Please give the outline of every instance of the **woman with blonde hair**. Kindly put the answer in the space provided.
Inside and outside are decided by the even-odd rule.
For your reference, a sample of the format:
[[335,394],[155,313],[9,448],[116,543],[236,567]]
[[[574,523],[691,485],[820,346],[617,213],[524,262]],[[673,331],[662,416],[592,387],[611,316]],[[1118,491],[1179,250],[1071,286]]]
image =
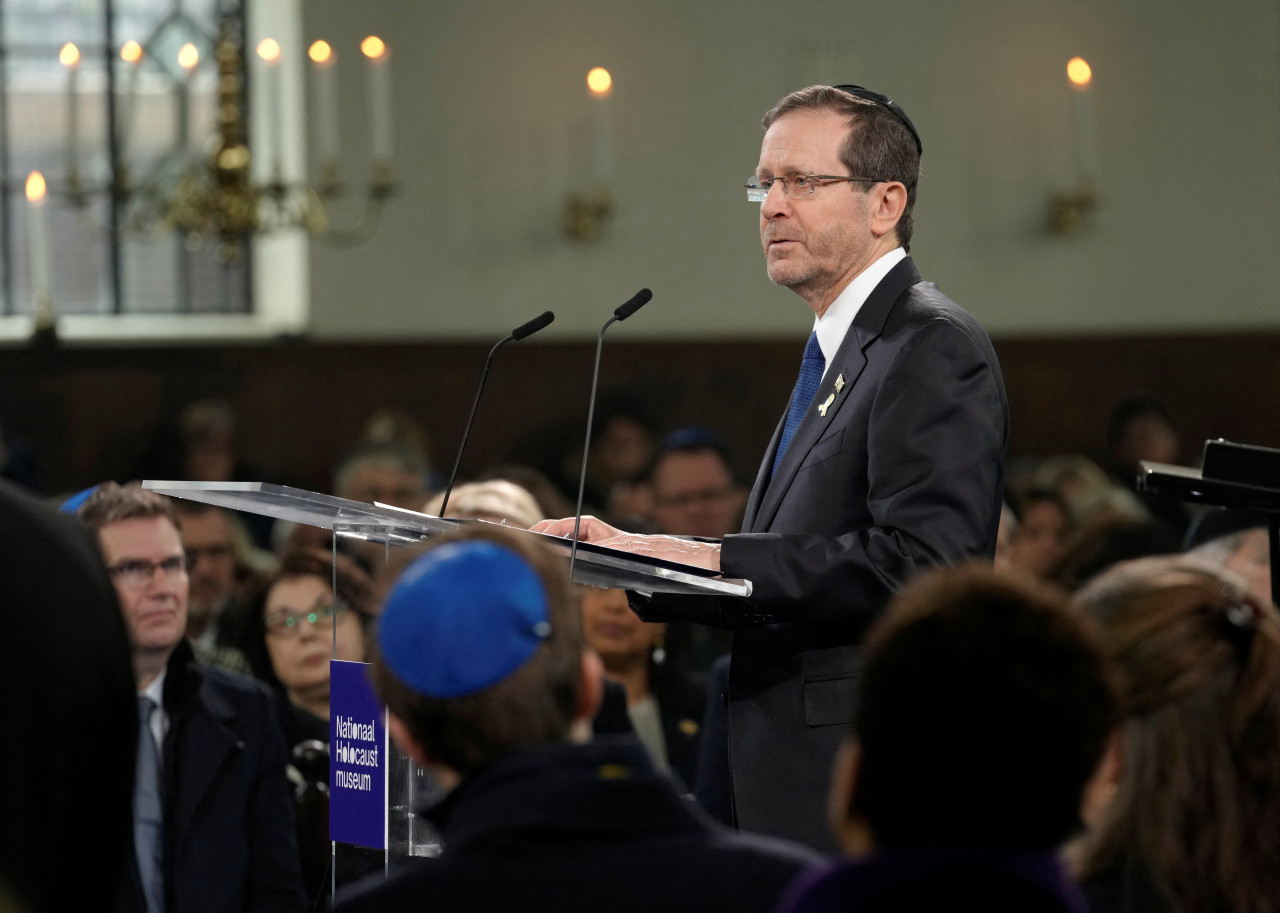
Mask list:
[[1077,598],[1101,625],[1104,641],[1121,673],[1125,706],[1117,775],[1105,791],[1112,793],[1075,850],[1085,893],[1094,912],[1168,911],[1172,913],[1265,913],[1280,904],[1280,616],[1272,604],[1252,594],[1236,575],[1184,558],[1149,558],[1117,566],[1086,587]]

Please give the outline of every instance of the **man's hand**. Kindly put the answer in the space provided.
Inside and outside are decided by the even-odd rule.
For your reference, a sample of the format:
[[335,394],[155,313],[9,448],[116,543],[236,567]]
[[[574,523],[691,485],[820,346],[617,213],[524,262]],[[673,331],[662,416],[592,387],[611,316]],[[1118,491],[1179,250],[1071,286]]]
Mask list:
[[[579,530],[579,541],[673,562],[692,565],[720,572],[720,548],[718,544],[691,541],[668,536],[628,534],[594,517],[583,516]],[[575,521],[573,517],[564,519],[543,521],[530,528],[533,531],[566,538],[572,538]]]

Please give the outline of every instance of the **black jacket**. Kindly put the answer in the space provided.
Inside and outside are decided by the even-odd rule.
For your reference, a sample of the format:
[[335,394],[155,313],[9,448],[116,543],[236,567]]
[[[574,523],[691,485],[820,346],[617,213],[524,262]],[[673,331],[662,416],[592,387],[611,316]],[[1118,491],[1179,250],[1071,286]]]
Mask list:
[[793,875],[816,858],[810,851],[782,841],[735,833],[709,823],[692,805],[679,797],[667,779],[654,772],[643,747],[635,739],[620,737],[583,745],[554,743],[521,751],[470,777],[430,814],[443,834],[444,852],[439,858],[420,862],[388,881],[364,886],[339,900],[338,913],[419,911],[479,913],[518,910],[524,913],[566,913],[570,911],[748,912],[769,910]]

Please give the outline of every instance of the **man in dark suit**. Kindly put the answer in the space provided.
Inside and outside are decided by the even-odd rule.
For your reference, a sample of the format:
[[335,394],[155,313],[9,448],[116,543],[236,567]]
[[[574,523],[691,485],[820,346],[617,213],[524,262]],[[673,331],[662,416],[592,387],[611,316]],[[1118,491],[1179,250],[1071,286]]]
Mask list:
[[131,798],[137,729],[132,672],[124,625],[96,543],[82,524],[39,503],[0,480],[0,695],[4,695],[4,745],[0,760],[0,908],[42,913],[98,909],[103,898],[116,894],[129,869],[126,850],[131,832]]
[[768,913],[792,876],[818,857],[801,847],[712,825],[655,770],[639,741],[623,736],[590,741],[589,722],[601,698],[601,659],[585,644],[577,602],[564,562],[537,542],[502,529],[473,527],[434,543],[403,575],[388,599],[380,623],[372,678],[388,710],[388,728],[396,742],[450,792],[426,813],[442,834],[444,849],[438,858],[421,862],[386,882],[380,877],[338,901],[340,913],[519,910],[528,913],[607,910]]
[[139,720],[134,788],[134,890],[123,905],[148,912],[301,911],[305,906],[282,740],[266,690],[256,682],[197,662],[185,636],[189,567],[170,502],[156,493],[109,483],[99,488],[79,509],[78,515],[95,530],[126,621],[136,682]]
[[[860,87],[813,86],[785,97],[767,115],[759,165],[747,184],[748,199],[760,203],[761,238],[770,279],[795,291],[813,309],[815,322],[788,413],[778,425],[749,497],[742,532],[715,544],[625,535],[597,521],[583,524],[583,539],[712,569],[754,583],[749,600],[655,597],[642,614],[654,620],[682,618],[735,629],[726,713],[733,810],[739,826],[833,848],[826,824],[825,797],[830,767],[844,726],[850,722],[861,636],[895,591],[920,568],[994,553],[1009,416],[1002,375],[988,337],[973,318],[921,277],[908,255],[921,149],[917,132],[898,104]],[[566,536],[573,521],[552,521],[534,528]]]

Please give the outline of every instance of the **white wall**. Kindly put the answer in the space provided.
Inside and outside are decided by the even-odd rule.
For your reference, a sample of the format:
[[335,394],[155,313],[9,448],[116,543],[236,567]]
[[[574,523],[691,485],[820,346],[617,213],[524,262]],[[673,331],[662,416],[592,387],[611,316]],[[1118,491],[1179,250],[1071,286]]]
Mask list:
[[[757,239],[757,214],[738,186],[757,162],[760,114],[787,91],[812,82],[855,82],[887,92],[903,104],[921,131],[925,148],[914,252],[921,269],[999,335],[1280,329],[1280,15],[1276,0],[1073,0],[904,0],[895,4],[565,0],[549,3],[308,0],[303,6],[303,38],[326,38],[339,48],[348,181],[364,182],[363,101],[356,46],[365,33],[381,34],[393,47],[399,193],[373,242],[347,250],[312,244],[312,332],[317,337],[435,339],[495,337],[547,307],[558,313],[545,338],[592,335],[614,306],[645,284],[655,291],[654,303],[611,338],[803,336],[811,318],[799,298],[767,282]],[[1064,61],[1078,53],[1094,65],[1104,203],[1091,233],[1063,240],[1045,231],[1048,196],[1073,182],[1072,113]],[[587,176],[590,160],[586,70],[600,63],[613,71],[617,214],[608,236],[588,245],[569,242],[559,234],[563,198]]]

